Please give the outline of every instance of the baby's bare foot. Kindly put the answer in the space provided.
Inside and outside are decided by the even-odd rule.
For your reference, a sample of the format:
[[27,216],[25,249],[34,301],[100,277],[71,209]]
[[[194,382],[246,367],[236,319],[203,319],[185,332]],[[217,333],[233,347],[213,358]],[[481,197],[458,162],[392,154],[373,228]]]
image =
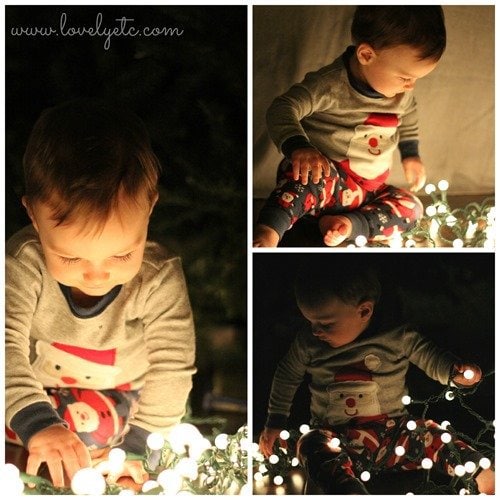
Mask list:
[[352,223],[349,218],[341,215],[324,215],[319,221],[319,227],[322,234],[324,243],[328,246],[337,246],[351,236],[352,228]]
[[280,238],[278,233],[270,227],[262,224],[257,224],[254,231],[253,247],[277,247]]

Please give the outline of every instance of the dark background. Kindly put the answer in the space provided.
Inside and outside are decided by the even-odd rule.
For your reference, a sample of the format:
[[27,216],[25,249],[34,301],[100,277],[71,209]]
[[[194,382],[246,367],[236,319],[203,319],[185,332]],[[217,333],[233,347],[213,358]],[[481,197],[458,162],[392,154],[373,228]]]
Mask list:
[[[159,241],[182,257],[197,326],[198,342],[198,369],[193,405],[199,408],[204,392],[212,390],[214,372],[239,373],[231,388],[232,394],[246,398],[246,263],[247,85],[246,6],[6,6],[6,239],[29,222],[20,203],[22,193],[22,158],[31,128],[43,109],[69,99],[86,96],[112,98],[140,115],[151,134],[153,148],[164,168],[160,183],[160,200],[154,211],[150,226],[150,238]],[[58,27],[63,11],[67,16],[67,26],[95,26],[97,14],[102,13],[102,27],[111,29],[120,25],[116,20],[124,17],[135,20],[127,26],[170,27],[184,31],[181,37],[112,37],[108,51],[104,48],[105,36],[12,36],[11,29],[15,27]],[[215,357],[210,352],[219,335],[228,340]]]
[[[340,253],[333,252],[314,254],[253,254],[253,378],[254,432],[257,437],[265,423],[268,397],[276,364],[286,352],[298,328],[307,324],[296,305],[293,294],[294,269],[305,261],[309,266],[370,267],[378,270],[383,292],[379,309],[383,307],[384,317],[395,323],[407,321],[440,346],[471,362],[477,363],[485,374],[494,370],[494,254],[476,253]],[[451,421],[454,427],[470,436],[474,436],[483,427],[455,400],[431,405],[427,417],[440,422],[445,419]],[[409,393],[414,399],[426,399],[430,396],[439,394],[444,387],[427,376],[412,364],[407,377]],[[483,381],[475,393],[467,398],[467,404],[484,417],[492,420],[494,416],[494,375]],[[295,396],[289,428],[295,428],[309,421],[309,397],[306,384],[302,384]],[[423,410],[422,405],[411,405],[408,410],[416,416]]]

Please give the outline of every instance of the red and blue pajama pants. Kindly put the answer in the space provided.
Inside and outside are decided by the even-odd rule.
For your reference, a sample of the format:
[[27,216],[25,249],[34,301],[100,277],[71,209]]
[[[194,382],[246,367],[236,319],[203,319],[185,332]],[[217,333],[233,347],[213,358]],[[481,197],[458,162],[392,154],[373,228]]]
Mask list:
[[281,237],[299,219],[305,216],[316,216],[342,214],[350,219],[353,227],[351,239],[359,235],[365,236],[368,241],[384,240],[412,228],[423,213],[423,207],[419,199],[409,191],[382,183],[374,185],[367,189],[367,183],[347,172],[337,161],[331,165],[330,176],[324,177],[315,185],[310,178],[308,184],[304,185],[294,179],[290,160],[283,159],[278,168],[277,186],[268,198],[259,215],[257,223],[273,228]]
[[[325,493],[337,491],[337,486],[354,478],[359,478],[362,472],[374,469],[378,471],[405,471],[422,469],[421,461],[425,458],[431,459],[433,468],[449,476],[454,476],[455,466],[470,461],[478,464],[483,455],[479,452],[431,420],[413,419],[405,415],[404,417],[386,418],[355,424],[344,425],[328,429],[315,429],[302,436],[297,444],[297,456],[305,468],[310,479],[324,489]],[[418,427],[413,432],[407,428],[408,420],[414,420]],[[440,437],[446,432],[450,434],[451,440],[446,444]],[[333,438],[339,439],[340,443],[331,444]],[[395,453],[398,446],[400,451],[404,449],[404,453]]]

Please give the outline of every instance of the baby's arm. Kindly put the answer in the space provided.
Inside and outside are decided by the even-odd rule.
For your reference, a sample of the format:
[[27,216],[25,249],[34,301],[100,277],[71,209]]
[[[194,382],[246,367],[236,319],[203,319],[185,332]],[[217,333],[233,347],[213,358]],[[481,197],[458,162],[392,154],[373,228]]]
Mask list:
[[46,461],[52,481],[55,487],[65,487],[64,474],[64,470],[71,481],[74,474],[81,468],[90,467],[91,463],[90,455],[86,446],[75,433],[69,430],[64,426],[60,424],[56,424],[48,427],[34,434],[30,439],[27,445],[29,454],[26,469],[26,473],[30,475],[37,475],[40,465]]

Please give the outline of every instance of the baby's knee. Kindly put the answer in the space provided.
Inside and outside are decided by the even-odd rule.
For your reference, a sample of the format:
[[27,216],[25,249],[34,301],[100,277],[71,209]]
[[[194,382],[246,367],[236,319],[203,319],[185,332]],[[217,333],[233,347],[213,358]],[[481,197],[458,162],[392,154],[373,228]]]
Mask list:
[[303,435],[297,443],[297,456],[302,463],[309,455],[323,451],[330,451],[331,454],[330,444],[332,440],[336,435],[334,432],[323,429],[315,429]]

